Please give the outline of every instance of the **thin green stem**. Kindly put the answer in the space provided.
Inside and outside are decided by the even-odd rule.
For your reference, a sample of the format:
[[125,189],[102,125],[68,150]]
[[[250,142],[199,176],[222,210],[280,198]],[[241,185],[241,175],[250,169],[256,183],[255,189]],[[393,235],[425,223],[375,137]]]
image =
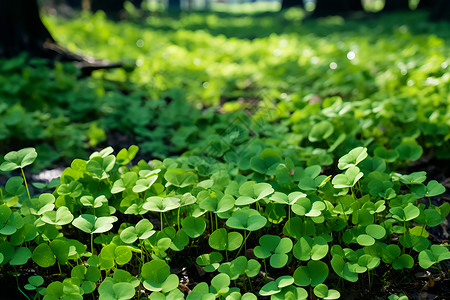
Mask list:
[[267,277],[267,272],[268,274],[267,269],[266,261],[264,258],[263,260],[264,267],[265,273],[265,277]]
[[291,205],[288,205],[288,221],[290,221],[291,215]]
[[248,279],[250,287],[250,291],[253,291],[253,289],[250,277],[247,275],[246,275]]
[[21,170],[25,185],[29,200],[31,200],[31,198],[27,182],[26,177],[24,173],[23,168],[20,168]]
[[247,231],[245,229],[244,233],[244,237],[245,237],[243,242],[240,247],[235,257],[235,259],[238,257],[243,246],[245,245],[245,250],[246,248],[246,242],[251,232],[248,233],[248,234],[247,236]]
[[217,213],[214,214],[215,218],[215,224],[217,230],[218,228],[218,220]]
[[166,214],[163,214],[163,216],[165,220],[167,225],[170,226],[168,225],[172,223],[169,223],[169,222]]
[[180,212],[181,208],[179,206],[177,213],[177,222],[178,230],[180,230]]
[[[18,282],[18,277],[17,275],[13,276],[16,278],[17,287],[21,294],[22,293],[28,300],[32,300],[20,289],[19,280]],[[17,271],[16,272],[17,274]]]
[[91,250],[92,256],[94,254],[93,249],[93,235],[91,232],[91,238],[90,236],[91,244]]
[[160,229],[162,232],[163,228],[163,214],[164,213],[160,212],[160,217],[161,227]]

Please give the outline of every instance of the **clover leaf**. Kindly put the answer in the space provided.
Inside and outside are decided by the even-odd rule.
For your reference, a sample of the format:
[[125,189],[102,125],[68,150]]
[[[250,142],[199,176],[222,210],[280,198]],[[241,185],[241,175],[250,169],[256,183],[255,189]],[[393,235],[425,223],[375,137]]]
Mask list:
[[343,257],[340,255],[336,254],[332,256],[331,265],[335,273],[342,278],[351,282],[356,282],[358,279],[358,273],[356,273],[350,270],[349,263],[345,261]]
[[144,264],[141,269],[141,275],[143,282],[144,287],[148,290],[153,291],[166,293],[177,288],[179,284],[179,279],[177,275],[170,273],[170,268],[165,261],[159,260],[153,260]]
[[55,211],[47,211],[42,214],[41,219],[44,222],[48,224],[55,225],[65,225],[71,223],[74,218],[74,217],[70,211],[66,206],[61,206]]
[[199,205],[201,209],[202,209],[216,213],[222,213],[230,210],[234,207],[235,203],[235,198],[234,200],[233,196],[227,194],[223,195],[217,195],[217,193],[213,193],[216,195],[212,196],[209,196],[205,199],[201,201]]
[[319,260],[326,256],[328,252],[329,248],[327,241],[321,236],[317,236],[313,239],[309,237],[305,237],[301,236],[293,247],[293,253],[296,258],[303,261],[307,261],[311,259],[314,260]]
[[192,216],[188,216],[182,220],[182,228],[183,230],[189,237],[194,238],[198,237],[202,235],[206,228],[206,222],[201,218],[196,218]]
[[196,263],[201,266],[204,266],[204,270],[207,272],[212,272],[216,271],[219,267],[220,263],[223,259],[223,255],[218,252],[213,251],[213,252],[201,255],[200,256],[196,258]]
[[152,196],[152,197],[147,198],[145,203],[144,203],[142,207],[147,210],[149,211],[160,212],[164,212],[172,210],[177,208],[180,207],[180,199],[173,197],[168,197],[164,198],[156,196]]
[[248,205],[258,201],[268,196],[274,192],[274,190],[270,184],[266,183],[257,183],[253,181],[248,181],[243,184],[239,189],[239,194],[242,195],[238,197],[235,202],[235,205],[240,206]]
[[342,174],[338,174],[332,179],[332,183],[335,189],[353,187],[356,183],[357,181],[363,177],[363,174],[358,167],[354,166],[349,166],[346,171],[346,172]]
[[211,247],[216,250],[223,251],[221,250],[234,251],[240,247],[244,239],[242,235],[238,232],[229,232],[228,234],[226,228],[219,228],[214,231],[210,236],[208,242]]
[[12,151],[8,153],[4,156],[4,162],[0,166],[0,171],[8,172],[19,168],[23,168],[27,166],[32,164],[35,160],[37,156],[37,152],[36,152],[35,148],[25,148],[18,151]]
[[121,149],[118,153],[116,157],[117,162],[121,165],[126,165],[132,161],[136,155],[139,150],[139,147],[135,145],[131,145],[128,149]]
[[90,234],[97,233],[101,233],[109,231],[113,227],[113,223],[117,221],[117,217],[113,216],[105,217],[97,217],[94,215],[87,214],[83,214],[76,218],[72,221],[72,225],[81,230],[85,232]]
[[394,207],[389,210],[389,211],[392,215],[393,218],[401,222],[408,221],[412,220],[416,218],[420,215],[420,210],[418,207],[411,203],[410,203],[405,207]]
[[135,185],[133,186],[132,191],[136,193],[140,193],[145,191],[149,189],[155,182],[158,178],[157,174],[152,176],[150,176],[150,177],[137,180]]
[[126,228],[120,233],[120,237],[122,241],[128,244],[130,244],[134,242],[138,239],[146,239],[153,235],[156,231],[152,230],[153,228],[153,224],[147,219],[142,219],[142,220],[138,222],[135,226],[131,226]]
[[310,286],[314,287],[324,282],[327,277],[329,272],[328,267],[325,262],[309,260],[306,266],[301,266],[296,269],[293,275],[295,283],[300,286]]
[[259,294],[262,296],[269,296],[280,293],[282,290],[282,288],[287,287],[293,284],[295,279],[291,276],[287,275],[286,276],[282,276],[277,278],[275,281],[271,281],[266,284],[260,289]]
[[263,216],[256,214],[250,215],[250,213],[242,211],[238,211],[231,216],[226,222],[226,225],[232,228],[246,230],[251,231],[255,231],[260,229],[266,225],[267,219]]
[[214,293],[210,293],[209,290],[210,290],[208,284],[204,282],[200,282],[202,283],[197,284],[187,296],[186,300],[194,300],[198,299],[207,300],[212,300],[216,299],[216,297]]
[[289,255],[285,254],[290,252],[293,246],[293,243],[291,239],[286,237],[281,239],[279,236],[269,235],[264,235],[259,239],[260,247],[259,245],[254,248],[254,253],[256,257],[263,259],[270,257],[270,265],[274,268],[280,268],[286,265]]
[[442,261],[450,259],[450,251],[445,247],[441,245],[431,245],[430,249],[429,250],[427,249],[420,252],[418,257],[419,263],[419,264],[422,268],[427,269],[433,265]]
[[231,289],[229,288],[230,282],[230,278],[227,274],[221,273],[217,275],[211,280],[210,292],[218,296],[226,294]]
[[427,197],[431,197],[439,195],[444,193],[446,190],[444,186],[436,181],[437,180],[432,180],[427,184],[426,189],[427,189],[426,194]]
[[350,167],[354,167],[362,161],[367,157],[367,148],[363,147],[357,147],[349,152],[349,153],[341,157],[338,162],[338,167],[340,170],[344,170],[350,168]]
[[192,172],[187,172],[181,169],[173,169],[168,171],[164,174],[164,178],[165,178],[167,182],[166,186],[168,186],[173,185],[181,188],[189,186],[195,184],[198,180],[198,179],[197,175]]
[[127,300],[133,298],[135,294],[135,287],[131,283],[127,282],[115,282],[113,278],[107,277],[102,282],[98,288],[99,300],[111,300],[115,299],[122,300]]
[[318,284],[314,289],[314,293],[317,297],[325,299],[339,299],[341,295],[340,295],[339,291],[333,289],[329,289],[325,284]]
[[312,142],[318,142],[324,140],[325,140],[333,134],[334,130],[333,124],[328,121],[324,120],[314,125],[313,126],[308,136],[309,141]]

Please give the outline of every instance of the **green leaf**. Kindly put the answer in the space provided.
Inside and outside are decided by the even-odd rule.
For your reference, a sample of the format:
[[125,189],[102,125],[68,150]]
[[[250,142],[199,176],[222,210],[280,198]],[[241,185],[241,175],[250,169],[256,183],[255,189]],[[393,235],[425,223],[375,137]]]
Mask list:
[[110,176],[106,174],[109,172],[113,169],[115,162],[116,159],[114,155],[107,155],[103,157],[101,156],[92,156],[92,154],[89,160],[86,165],[86,171],[93,175],[97,178],[102,179],[109,177]]
[[230,278],[227,274],[221,273],[217,275],[211,280],[211,285],[210,292],[219,295],[223,295],[227,293],[228,293],[229,289],[230,282]]
[[67,264],[70,245],[67,241],[55,239],[56,240],[51,241],[49,245],[56,258],[61,265]]
[[190,216],[188,216],[182,220],[182,228],[183,230],[189,237],[194,238],[198,237],[202,235],[206,228],[206,222],[201,218],[197,218]]
[[400,181],[405,184],[418,184],[423,183],[426,179],[426,172],[424,171],[420,171],[422,172],[415,172],[407,175],[403,175],[400,177]]
[[384,227],[380,225],[374,224],[369,224],[365,229],[366,233],[372,237],[376,239],[381,239],[386,236],[386,231]]
[[337,290],[329,289],[328,288],[325,284],[319,284],[321,285],[317,285],[314,289],[314,293],[317,297],[325,299],[338,299],[340,298],[340,294]]
[[336,274],[342,278],[351,282],[356,282],[358,279],[358,274],[354,272],[350,271],[349,266],[340,255],[334,255],[331,261],[331,265]]
[[56,263],[56,258],[52,250],[48,244],[44,243],[37,245],[32,254],[32,258],[35,263],[44,268],[52,266]]
[[226,194],[219,198],[217,197],[209,197],[202,201],[201,201],[199,205],[202,209],[216,213],[221,213],[226,212],[230,210],[234,207],[235,203],[233,196],[229,195]]
[[87,233],[93,234],[94,233],[101,233],[109,231],[113,227],[113,223],[117,221],[117,217],[113,216],[107,217],[97,217],[93,215],[87,214],[83,214],[73,220],[72,224],[77,228]]
[[236,232],[232,232],[228,233],[225,228],[219,228],[213,232],[210,236],[208,241],[211,248],[221,251],[225,250],[229,251],[233,251],[239,248],[243,241],[243,237],[240,233]]
[[0,166],[0,170],[6,172],[14,170],[18,168],[23,168],[27,166],[32,164],[35,160],[37,156],[37,152],[36,152],[35,148],[25,148],[18,151],[11,151],[4,156],[5,163],[4,161]]
[[146,263],[142,266],[141,273],[142,278],[144,279],[143,284],[146,289],[152,291],[162,291],[165,293],[170,291],[178,287],[178,277],[174,274],[170,274],[170,268],[165,261],[158,260],[153,260]]
[[196,259],[196,263],[201,266],[205,266],[205,271],[208,272],[212,272],[216,271],[219,267],[221,260],[222,262],[223,256],[218,252],[212,252],[205,254],[201,255]]
[[8,193],[13,195],[20,196],[20,195],[25,193],[26,189],[22,182],[24,182],[23,177],[19,176],[15,176],[10,178],[9,178],[7,182],[6,181],[5,189]]
[[198,179],[197,175],[191,172],[185,172],[184,170],[180,169],[174,169],[167,171],[164,176],[164,177],[169,185],[174,185],[181,188],[189,186],[195,184],[198,180]]
[[398,153],[400,159],[410,161],[414,161],[418,159],[422,156],[423,150],[422,148],[415,140],[411,139],[405,139],[402,143],[395,148],[395,149]]
[[9,262],[10,265],[22,265],[26,264],[31,257],[32,257],[32,253],[31,252],[28,248],[24,247],[19,247],[21,248],[16,248],[13,256]]
[[359,147],[352,150],[347,154],[343,156],[339,159],[338,166],[339,170],[344,170],[349,168],[354,167],[362,161],[367,157],[367,148],[363,147]]
[[129,246],[117,246],[115,250],[115,259],[118,265],[124,265],[128,263],[131,260],[132,256],[132,252]]
[[323,237],[318,236],[313,239],[309,237],[300,237],[296,243],[293,248],[293,253],[296,258],[300,260],[307,261],[311,259],[315,260],[319,260],[326,256],[328,252],[329,248],[328,244]]
[[132,187],[133,192],[137,193],[141,193],[149,189],[155,182],[158,178],[157,174],[152,176],[148,177],[149,178],[140,179],[136,181],[136,185]]
[[444,186],[436,181],[437,180],[432,180],[427,184],[426,191],[427,189],[426,194],[427,197],[431,197],[439,195],[444,193],[446,190]]
[[48,211],[43,213],[41,217],[42,221],[48,224],[55,225],[65,225],[71,223],[74,217],[73,216],[69,209],[65,206],[62,206],[57,209],[57,211]]
[[157,196],[153,196],[148,198],[147,198],[145,203],[143,204],[143,208],[150,211],[160,212],[164,212],[172,210],[177,208],[180,207],[180,199],[173,197],[162,198]]
[[239,189],[239,192],[241,196],[236,199],[235,205],[240,206],[248,205],[258,201],[268,196],[274,192],[274,190],[270,184],[266,183],[257,183],[253,181],[249,181],[244,183]]
[[274,281],[270,281],[270,282],[266,284],[260,289],[259,294],[262,296],[268,296],[276,294],[280,292],[281,290],[278,286],[278,284]]
[[358,245],[359,244],[363,246],[371,246],[371,245],[375,244],[375,239],[371,236],[367,234],[360,234],[357,238]]
[[126,300],[133,298],[135,294],[135,287],[131,283],[127,282],[114,282],[114,280],[110,278],[106,278],[100,285],[98,289],[99,295],[99,300],[109,300],[113,299]]
[[309,133],[308,138],[310,142],[318,142],[324,140],[325,140],[333,134],[334,130],[332,123],[328,121],[324,120],[314,125],[311,129]]
[[98,208],[102,206],[106,203],[107,204],[108,203],[108,199],[103,195],[100,196],[95,198],[91,196],[82,196],[80,199],[81,204],[84,206],[96,208]]
[[33,275],[28,278],[28,282],[35,287],[37,287],[41,286],[44,282],[44,281],[43,277],[37,275]]
[[235,213],[226,221],[226,225],[232,228],[245,230],[254,231],[258,230],[265,226],[268,220],[264,217],[259,215],[251,215],[251,217],[248,213],[240,211],[239,211]]
[[310,285],[314,287],[324,282],[327,277],[329,272],[328,267],[325,262],[319,261],[314,261],[310,260],[306,266],[301,266],[296,269],[293,275],[296,285],[302,286],[306,286]]
[[350,166],[346,171],[344,174],[339,174],[335,176],[332,180],[332,185],[333,183],[334,188],[338,189],[339,188],[344,188],[353,187],[356,183],[357,181],[363,177],[363,174],[358,167],[354,166]]
[[138,238],[138,235],[136,230],[135,227],[131,226],[123,230],[120,234],[120,238],[124,243],[131,244],[135,242]]
[[[392,267],[396,270],[407,268],[409,269],[413,267],[414,265],[414,260],[411,256],[407,254],[403,254],[397,258],[392,262]],[[420,263],[420,258],[419,260],[419,265]]]
[[125,165],[130,163],[134,158],[139,150],[139,147],[134,145],[132,145],[127,149],[121,149],[117,155],[116,159],[119,164],[121,165]]
[[204,282],[200,282],[200,283],[196,285],[188,295],[186,299],[187,300],[195,300],[199,299],[204,300],[212,300],[216,299],[215,295],[211,293],[209,293],[209,289],[208,284]]

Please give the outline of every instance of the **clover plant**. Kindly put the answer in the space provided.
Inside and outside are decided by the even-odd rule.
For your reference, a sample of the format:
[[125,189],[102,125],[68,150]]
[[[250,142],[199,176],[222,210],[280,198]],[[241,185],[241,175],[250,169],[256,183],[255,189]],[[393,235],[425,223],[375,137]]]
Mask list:
[[[417,268],[442,270],[441,263],[450,258],[448,248],[429,240],[428,228],[438,226],[450,212],[449,205],[422,204],[418,200],[440,196],[446,189],[437,181],[426,181],[424,173],[402,174],[363,168],[364,161],[372,159],[368,148],[358,147],[341,157],[338,163],[343,172],[329,177],[319,165],[306,166],[292,158],[283,160],[293,171],[288,185],[281,186],[277,182],[282,159],[276,159],[273,176],[250,168],[237,175],[233,170],[214,172],[214,161],[209,172],[201,173],[183,158],[132,164],[135,148],[122,152],[120,162],[110,147],[95,153],[87,160],[76,159],[61,175],[61,182],[54,190],[24,197],[14,204],[7,199],[0,204],[0,261],[3,268],[35,266],[41,270],[47,268],[56,272],[58,277],[50,283],[47,276],[31,277],[24,288],[48,299],[66,297],[81,299],[86,294],[92,294],[101,299],[131,299],[142,296],[152,299],[255,299],[256,294],[274,299],[318,297],[324,299],[338,299],[344,290],[333,277],[350,282],[367,281],[371,289],[380,266],[392,271]],[[181,275],[177,268],[188,268],[194,265],[211,276],[195,285],[188,294],[179,289]],[[25,178],[13,176],[5,192],[24,195]],[[266,151],[263,159],[276,156],[273,151]],[[12,166],[12,155],[5,166]],[[17,161],[14,166],[29,166]],[[252,180],[243,175],[249,173]]]

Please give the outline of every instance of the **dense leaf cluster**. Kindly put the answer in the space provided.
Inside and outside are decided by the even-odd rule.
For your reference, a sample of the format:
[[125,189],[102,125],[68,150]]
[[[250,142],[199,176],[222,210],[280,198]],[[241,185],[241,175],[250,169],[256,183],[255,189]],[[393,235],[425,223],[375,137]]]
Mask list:
[[[390,171],[386,158],[368,156],[367,148],[357,147],[338,160],[339,175],[327,176],[320,165],[307,165],[294,157],[281,158],[274,150],[265,151],[254,157],[256,161],[248,171],[225,163],[201,164],[203,172],[198,171],[198,158],[191,156],[131,164],[139,148],[132,146],[114,155],[111,147],[92,154],[88,160],[75,159],[54,185],[53,191],[30,196],[25,175],[11,177],[1,189],[0,222],[0,261],[3,268],[34,265],[39,270],[57,265],[71,274],[42,287],[46,280],[40,275],[31,276],[25,288],[44,296],[44,300],[70,296],[71,299],[82,299],[84,294],[98,293],[99,299],[127,299],[149,295],[151,299],[256,299],[256,295],[269,296],[273,299],[306,299],[310,293],[325,299],[338,299],[340,294],[331,274],[351,282],[367,279],[371,287],[376,268],[411,269],[417,263],[421,268],[440,267],[441,262],[450,258],[450,252],[445,246],[431,243],[427,229],[439,225],[450,212],[450,205],[446,203],[440,206],[418,202],[445,193],[445,188],[434,179],[425,184],[426,172],[419,172],[403,175]],[[171,271],[170,265],[181,254],[213,274],[211,280],[196,284],[187,296],[178,289],[180,278]],[[23,168],[33,163],[38,155],[33,147],[6,154],[0,170],[7,172]],[[267,282],[256,290],[251,286],[254,279]],[[277,228],[282,228],[282,236],[275,234]],[[264,160],[272,160],[267,169]],[[190,256],[194,247],[196,256]]]

